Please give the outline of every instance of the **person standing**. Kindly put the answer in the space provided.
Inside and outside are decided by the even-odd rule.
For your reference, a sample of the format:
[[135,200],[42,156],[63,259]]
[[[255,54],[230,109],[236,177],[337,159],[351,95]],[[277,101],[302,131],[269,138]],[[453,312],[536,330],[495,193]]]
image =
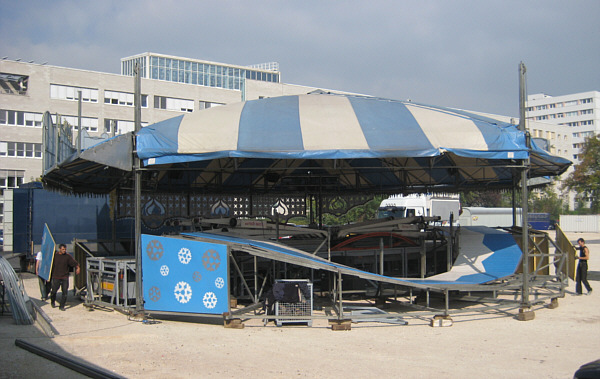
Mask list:
[[52,284],[52,288],[50,297],[51,299],[51,305],[54,309],[57,292],[60,287],[62,291],[62,295],[59,304],[59,309],[64,312],[66,303],[69,284],[69,268],[75,268],[76,275],[80,273],[80,267],[77,261],[66,252],[66,244],[60,244],[59,249],[55,255],[53,261],[51,278]]
[[582,237],[577,240],[578,245],[577,248],[579,251],[579,255],[574,258],[579,260],[576,273],[576,295],[582,295],[582,283],[586,288],[588,296],[592,294],[592,289],[587,279],[588,263],[590,255],[589,250],[587,246],[585,246],[585,241]]
[[41,295],[41,300],[47,300],[51,290],[51,282],[44,279],[40,276],[40,270],[43,256],[41,251],[39,251],[36,255],[36,262],[35,271],[38,278]]

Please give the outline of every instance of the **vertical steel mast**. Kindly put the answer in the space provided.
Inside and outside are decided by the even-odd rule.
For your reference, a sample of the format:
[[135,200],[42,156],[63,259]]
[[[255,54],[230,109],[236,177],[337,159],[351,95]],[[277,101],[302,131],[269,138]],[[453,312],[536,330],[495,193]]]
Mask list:
[[[529,299],[529,244],[528,221],[528,189],[527,182],[530,163],[529,153],[528,157],[522,161],[523,167],[521,173],[521,185],[522,197],[521,201],[522,213],[522,248],[523,252],[522,275],[523,282],[522,287],[521,306],[519,320],[530,320],[534,318],[534,313],[530,309],[531,305]],[[525,133],[526,143],[527,148],[530,149],[530,140],[526,125],[526,68],[523,62],[519,63],[519,106],[520,114],[519,129]]]
[[134,155],[133,159],[134,163],[135,187],[135,253],[136,285],[136,313],[143,312],[142,266],[141,263],[141,253],[142,251],[141,242],[141,164],[137,152],[136,137],[141,128],[141,80],[139,63],[136,61],[134,71],[134,120],[135,132],[133,137],[134,151]]

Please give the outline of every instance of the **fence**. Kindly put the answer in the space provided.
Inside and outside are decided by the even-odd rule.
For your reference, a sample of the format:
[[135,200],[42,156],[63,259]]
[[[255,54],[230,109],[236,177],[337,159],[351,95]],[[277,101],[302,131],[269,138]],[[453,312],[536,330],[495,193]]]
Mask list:
[[600,215],[560,215],[560,219],[559,223],[561,228],[564,232],[574,232],[591,233],[595,233],[600,232]]

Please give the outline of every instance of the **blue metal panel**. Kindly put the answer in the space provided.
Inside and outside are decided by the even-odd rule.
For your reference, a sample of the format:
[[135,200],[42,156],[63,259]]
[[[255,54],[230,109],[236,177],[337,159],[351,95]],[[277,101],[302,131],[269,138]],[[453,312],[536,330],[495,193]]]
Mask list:
[[46,280],[50,280],[51,271],[53,260],[54,254],[56,250],[56,245],[49,228],[47,224],[44,227],[41,250],[42,254],[42,258],[38,274],[41,277]]
[[507,233],[503,234],[486,234],[483,239],[484,245],[494,252],[490,257],[482,261],[487,273],[500,277],[507,276],[515,273],[521,258],[522,252],[520,248],[517,244],[512,235]]
[[172,312],[196,313],[220,315],[229,310],[228,287],[228,261],[227,246],[223,244],[200,242],[187,239],[152,236],[143,234],[142,239],[143,252],[142,257],[144,308],[148,310]]

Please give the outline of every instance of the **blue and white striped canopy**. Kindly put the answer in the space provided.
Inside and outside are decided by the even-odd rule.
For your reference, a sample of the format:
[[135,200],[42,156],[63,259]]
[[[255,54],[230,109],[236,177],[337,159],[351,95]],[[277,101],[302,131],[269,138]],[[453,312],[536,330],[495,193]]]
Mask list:
[[122,172],[132,170],[131,153],[134,149],[146,169],[159,171],[152,179],[153,189],[169,191],[250,192],[310,192],[315,191],[351,194],[361,192],[396,193],[469,190],[512,187],[521,170],[529,163],[529,178],[558,175],[565,171],[572,162],[541,150],[531,140],[531,148],[527,146],[526,134],[513,125],[468,112],[413,103],[370,97],[321,93],[254,100],[212,108],[176,117],[145,127],[137,134],[135,150],[131,145],[131,135],[119,136],[90,148],[62,163],[44,176],[45,183],[70,188],[77,192],[107,192],[126,183],[128,176]]
[[138,153],[146,165],[161,164],[222,158],[315,159],[339,159],[413,157],[434,157],[450,152],[458,156],[491,159],[526,159],[529,155],[524,135],[513,125],[464,112],[412,103],[365,97],[336,95],[319,93],[261,99],[214,108],[170,119],[144,128],[137,137]]

